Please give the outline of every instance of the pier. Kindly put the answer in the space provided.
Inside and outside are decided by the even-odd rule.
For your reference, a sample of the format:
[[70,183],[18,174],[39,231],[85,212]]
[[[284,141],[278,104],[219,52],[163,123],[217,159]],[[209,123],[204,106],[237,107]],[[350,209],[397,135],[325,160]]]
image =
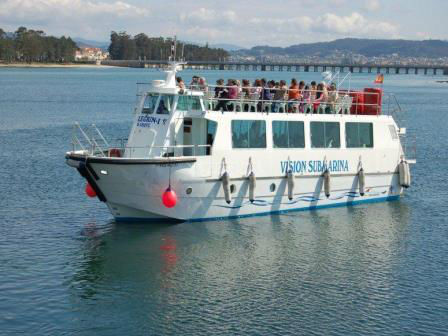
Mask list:
[[[183,65],[184,69],[203,70],[220,70],[243,71],[277,71],[300,72],[320,72],[329,71],[336,72],[369,73],[376,74],[380,73],[387,74],[412,74],[435,75],[448,75],[448,66],[424,65],[400,65],[362,64],[354,65],[322,63],[304,64],[306,63],[285,63],[263,62],[242,62],[198,61],[188,61],[189,64]],[[106,60],[101,62],[102,65],[120,66],[124,67],[143,68],[161,68],[167,66],[167,61],[149,60]]]

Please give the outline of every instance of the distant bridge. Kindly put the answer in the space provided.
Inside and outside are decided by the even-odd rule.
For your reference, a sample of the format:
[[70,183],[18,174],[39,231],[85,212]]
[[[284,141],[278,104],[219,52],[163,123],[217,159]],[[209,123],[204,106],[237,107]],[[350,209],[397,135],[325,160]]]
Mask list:
[[[189,61],[187,65],[183,65],[184,69],[205,70],[222,70],[245,71],[279,71],[302,72],[319,72],[330,71],[334,72],[338,71],[342,72],[363,73],[404,74],[444,75],[448,75],[448,66],[424,65],[399,65],[364,64],[354,65],[348,65],[336,63],[328,64],[330,63],[292,63],[258,62],[231,62],[209,61]],[[163,68],[167,63],[166,61],[146,60],[107,60],[100,63],[106,65],[139,68]]]

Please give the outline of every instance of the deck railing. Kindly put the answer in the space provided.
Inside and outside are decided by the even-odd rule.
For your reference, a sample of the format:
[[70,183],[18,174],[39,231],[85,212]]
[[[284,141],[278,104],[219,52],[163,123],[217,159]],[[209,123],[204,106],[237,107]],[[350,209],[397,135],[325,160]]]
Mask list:
[[[351,89],[321,90],[307,90],[301,89],[256,87],[252,86],[224,85],[203,85],[196,84],[177,89],[179,94],[189,96],[203,95],[205,110],[232,111],[238,112],[289,113],[345,114],[360,115],[395,115],[401,110],[395,97],[391,94],[386,94],[382,90],[360,91]],[[140,97],[151,90],[151,83],[138,83],[138,89],[137,96]],[[269,90],[270,99],[264,99],[263,90]],[[299,91],[299,99],[289,99]],[[329,96],[322,99],[315,99],[321,94]],[[228,92],[234,92],[229,98]]]
[[161,146],[135,146],[133,147],[127,146],[128,138],[119,138],[106,140],[98,128],[93,124],[83,129],[78,122],[73,126],[72,141],[72,152],[81,152],[86,155],[98,157],[146,158],[147,158],[150,152],[158,151],[160,153],[154,158],[173,157],[196,156],[207,156],[212,154],[212,145],[183,145]]

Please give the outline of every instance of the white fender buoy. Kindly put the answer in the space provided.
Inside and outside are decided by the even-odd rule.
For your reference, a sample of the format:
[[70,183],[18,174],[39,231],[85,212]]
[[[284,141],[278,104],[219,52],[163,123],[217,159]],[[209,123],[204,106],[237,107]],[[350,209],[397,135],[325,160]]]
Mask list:
[[400,185],[405,188],[411,187],[410,186],[411,180],[409,164],[405,161],[401,161],[398,167],[399,175],[399,179]]
[[255,199],[255,195],[256,179],[255,175],[252,171],[249,175],[249,198],[250,202],[253,202]]
[[287,178],[288,192],[288,199],[291,200],[293,199],[294,191],[294,175],[292,171],[293,170],[289,170],[287,174]]
[[224,194],[224,196],[227,203],[229,204],[231,203],[231,199],[229,182],[230,178],[228,173],[226,172],[225,171],[221,178]]
[[330,174],[328,170],[328,169],[323,173],[324,183],[324,191],[327,198],[330,196]]
[[359,190],[359,194],[362,196],[364,196],[365,192],[365,176],[363,168],[361,168],[358,172],[358,178]]

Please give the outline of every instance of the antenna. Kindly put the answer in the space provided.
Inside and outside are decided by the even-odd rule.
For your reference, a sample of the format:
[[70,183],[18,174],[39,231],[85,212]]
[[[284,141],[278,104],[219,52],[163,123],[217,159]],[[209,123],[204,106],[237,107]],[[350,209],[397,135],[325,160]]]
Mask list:
[[182,57],[181,61],[184,61],[184,51],[185,43],[186,42],[182,43]]
[[169,61],[176,61],[176,50],[177,38],[178,37],[174,36],[174,40],[172,40],[171,47],[171,56],[169,57]]

